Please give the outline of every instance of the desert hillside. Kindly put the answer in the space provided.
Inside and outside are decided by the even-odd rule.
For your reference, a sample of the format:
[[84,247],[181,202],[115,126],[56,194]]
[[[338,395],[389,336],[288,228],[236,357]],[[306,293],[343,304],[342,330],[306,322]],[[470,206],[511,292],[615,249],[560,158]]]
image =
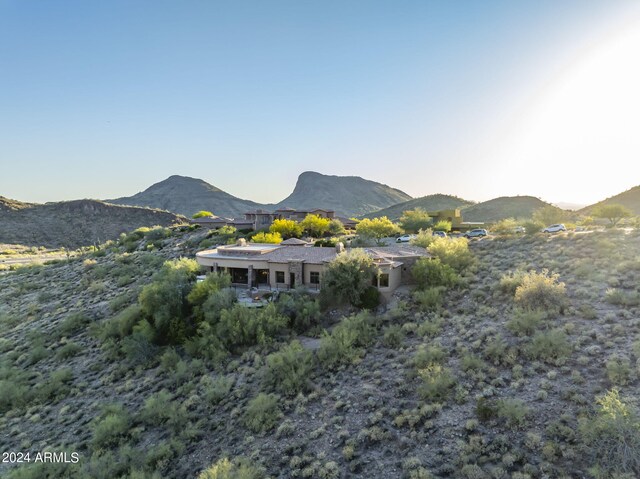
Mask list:
[[[603,449],[601,440],[613,440],[596,399],[615,388],[631,412],[637,406],[640,294],[640,234],[616,231],[471,241],[471,255],[450,264],[462,267],[458,282],[417,293],[401,288],[388,304],[370,313],[346,309],[319,313],[312,298],[282,296],[286,303],[265,311],[234,309],[232,325],[249,314],[257,321],[270,321],[268,314],[291,314],[292,326],[282,327],[252,345],[241,345],[232,329],[225,333],[231,349],[226,353],[210,339],[186,346],[150,343],[140,320],[139,292],[161,268],[163,261],[192,256],[207,233],[174,230],[171,236],[158,240],[138,235],[87,256],[43,266],[26,268],[0,276],[0,447],[7,451],[52,449],[78,452],[80,463],[54,466],[0,464],[0,476],[10,478],[188,478],[214,464],[246,471],[240,477],[320,477],[495,478],[590,477],[589,468],[597,464],[614,472],[624,467],[636,478],[640,471],[636,456],[623,457]],[[541,297],[518,296],[519,288],[531,280],[546,283]],[[633,454],[639,450],[636,426],[619,416]],[[215,294],[217,307],[203,311],[208,321],[226,321],[217,317],[226,295]],[[297,365],[278,381],[280,366],[289,361]],[[521,309],[532,301],[546,311]],[[323,327],[333,332],[318,340]],[[166,274],[183,264],[174,262]]]
[[159,225],[166,226],[182,222],[186,219],[172,213],[145,208],[118,206],[94,200],[80,200],[41,204],[30,204],[0,198],[0,243],[52,248],[74,248],[101,243],[111,239],[116,239],[122,233],[130,231],[139,227]]

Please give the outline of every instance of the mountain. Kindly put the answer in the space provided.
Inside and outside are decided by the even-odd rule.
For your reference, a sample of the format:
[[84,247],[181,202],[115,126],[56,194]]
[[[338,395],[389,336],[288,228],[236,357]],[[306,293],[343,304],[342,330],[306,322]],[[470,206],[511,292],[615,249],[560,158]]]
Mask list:
[[489,222],[489,223],[508,218],[523,219],[530,218],[535,210],[550,205],[550,204],[531,196],[514,196],[512,197],[501,197],[472,205],[463,209],[462,214],[465,221]]
[[185,219],[169,212],[143,208],[114,205],[95,200],[80,200],[42,204],[34,204],[24,203],[0,197],[0,243],[57,248],[63,247],[72,248],[94,244],[117,238],[121,233],[130,231],[142,226],[169,225],[181,222]]
[[325,175],[315,172],[307,171],[299,175],[297,182],[293,191],[286,199],[277,204],[277,208],[289,207],[297,209],[326,208],[334,210],[337,215],[349,217],[367,214],[412,199],[409,195],[399,190],[386,185],[354,176],[341,176]]
[[176,175],[174,175],[151,186],[145,190],[130,197],[124,197],[105,201],[111,203],[123,205],[142,206],[165,210],[191,217],[195,213],[202,210],[213,212],[216,216],[231,217],[244,217],[245,212],[259,208],[264,208],[265,206],[251,201],[238,198],[200,179]]
[[580,210],[579,213],[588,214],[594,207],[606,204],[620,204],[628,208],[636,215],[640,215],[640,186],[636,186],[617,195],[610,197],[595,204],[587,206]]
[[398,220],[404,211],[420,208],[429,211],[434,211],[461,208],[474,204],[471,202],[455,196],[442,194],[433,194],[423,197],[417,198],[401,203],[364,215],[364,218],[375,218],[385,216],[392,220]]

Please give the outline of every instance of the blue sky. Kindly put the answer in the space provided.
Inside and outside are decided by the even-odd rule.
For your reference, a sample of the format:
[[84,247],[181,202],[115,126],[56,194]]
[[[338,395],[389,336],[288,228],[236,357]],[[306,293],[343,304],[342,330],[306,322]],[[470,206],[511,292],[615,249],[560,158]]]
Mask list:
[[107,198],[133,194],[172,174],[199,177],[237,196],[263,202],[277,201],[289,194],[300,171],[310,170],[339,175],[357,175],[402,189],[413,196],[449,192],[476,201],[502,195],[529,194],[551,201],[591,202],[640,184],[640,144],[628,135],[639,129],[634,82],[619,83],[619,78],[636,79],[640,43],[632,33],[640,30],[640,7],[637,2],[608,0],[518,1],[205,1],[43,1],[0,0],[0,196],[39,202],[87,197]]

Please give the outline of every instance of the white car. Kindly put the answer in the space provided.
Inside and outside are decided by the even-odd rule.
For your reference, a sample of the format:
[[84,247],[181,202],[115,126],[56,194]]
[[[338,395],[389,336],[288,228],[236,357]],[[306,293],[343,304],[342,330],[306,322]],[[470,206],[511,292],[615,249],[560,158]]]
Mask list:
[[555,224],[549,226],[542,231],[545,233],[554,233],[562,231],[566,231],[566,227],[562,224]]
[[513,231],[516,234],[521,234],[526,232],[525,228],[522,226],[516,226]]
[[406,234],[396,238],[396,242],[399,243],[405,243],[410,242],[411,239],[415,238],[416,235],[410,234]]
[[464,235],[464,237],[468,238],[483,237],[487,236],[489,232],[485,229],[479,228],[468,231]]

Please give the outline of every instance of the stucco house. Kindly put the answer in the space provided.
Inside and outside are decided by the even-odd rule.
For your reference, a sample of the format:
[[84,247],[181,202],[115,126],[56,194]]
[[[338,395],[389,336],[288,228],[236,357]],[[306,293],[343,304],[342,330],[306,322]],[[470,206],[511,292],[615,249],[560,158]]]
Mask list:
[[[298,286],[304,286],[310,289],[320,289],[322,274],[333,259],[345,249],[340,242],[336,247],[315,247],[301,240],[290,239],[278,244],[268,244],[248,243],[242,240],[233,245],[225,245],[212,249],[201,251],[196,254],[196,260],[205,272],[225,271],[230,274],[233,284],[249,287],[264,287],[278,289],[286,289]],[[399,285],[411,282],[411,267],[421,257],[429,257],[428,253],[422,248],[406,245],[394,245],[385,247],[363,248],[372,258],[379,270],[379,274],[371,282],[383,293],[394,291]]]

